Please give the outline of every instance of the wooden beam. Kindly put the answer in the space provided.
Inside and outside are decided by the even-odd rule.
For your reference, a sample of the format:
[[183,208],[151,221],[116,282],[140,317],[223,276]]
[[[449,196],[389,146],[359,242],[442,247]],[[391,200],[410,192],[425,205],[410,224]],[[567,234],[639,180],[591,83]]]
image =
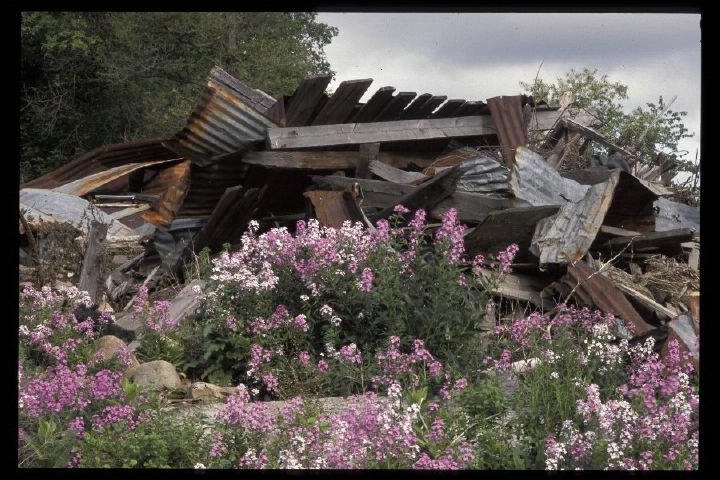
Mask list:
[[[441,201],[450,196],[455,192],[457,180],[473,166],[465,164],[460,164],[443,171],[436,175],[430,180],[420,185],[412,192],[400,198],[397,203],[413,211],[419,209],[430,210]],[[372,215],[371,220],[376,221],[383,218],[389,218],[394,212],[394,205]]]
[[426,175],[420,172],[412,172],[397,168],[391,166],[376,160],[372,160],[369,165],[369,170],[377,176],[383,179],[394,183],[411,184],[419,183],[430,178]]
[[[321,170],[342,170],[355,169],[359,161],[367,157],[367,153],[356,151],[279,151],[256,151],[248,152],[238,159],[243,163],[270,168]],[[393,167],[404,169],[412,162],[422,168],[429,166],[438,155],[434,152],[381,152],[377,154],[377,160]]]
[[[489,115],[476,115],[459,117],[378,122],[288,127],[272,127],[267,129],[266,143],[269,149],[286,149],[320,147],[380,142],[413,141],[419,140],[440,139],[451,137],[468,137],[498,134],[492,119]],[[556,110],[546,112],[538,112],[537,117],[545,125],[560,116]]]
[[447,138],[453,137],[479,136],[497,133],[494,125],[490,116],[472,116],[455,118],[410,120],[386,122],[379,122],[356,124],[341,124],[301,127],[271,128],[267,129],[267,144],[270,149],[285,149],[302,148],[382,142],[410,141]]

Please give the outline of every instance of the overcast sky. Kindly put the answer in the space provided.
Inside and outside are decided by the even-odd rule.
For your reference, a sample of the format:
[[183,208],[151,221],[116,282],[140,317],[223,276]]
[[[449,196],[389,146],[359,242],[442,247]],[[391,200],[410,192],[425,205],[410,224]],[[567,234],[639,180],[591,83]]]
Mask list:
[[701,13],[478,13],[464,12],[456,13],[320,11],[316,20],[337,27],[340,32],[324,50],[337,79],[329,86],[334,90],[341,81],[372,78],[373,82],[361,101],[365,103],[380,87],[393,86],[397,92],[405,91],[484,101],[495,96],[525,93],[518,82],[531,82],[537,74],[547,83],[553,83],[572,69],[580,71],[584,68],[597,69],[599,75],[607,75],[609,81],[627,85],[629,99],[623,102],[628,112],[649,102],[657,105],[660,95],[666,103],[674,96],[678,96],[670,110],[688,112],[682,123],[696,136],[680,145],[689,153],[683,158],[694,159],[700,145],[701,91]]

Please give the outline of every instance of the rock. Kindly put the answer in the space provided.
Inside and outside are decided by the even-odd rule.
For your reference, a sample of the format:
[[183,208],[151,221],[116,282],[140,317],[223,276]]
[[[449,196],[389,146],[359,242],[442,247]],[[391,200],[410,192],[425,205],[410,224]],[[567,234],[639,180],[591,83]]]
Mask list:
[[[98,338],[96,345],[96,352],[102,351],[104,355],[104,358],[109,359],[116,355],[121,348],[127,347],[126,343],[121,339],[112,335],[106,335]],[[129,368],[137,367],[139,363],[134,353],[131,352],[130,356],[131,360],[131,364]]]
[[202,382],[193,382],[188,389],[188,395],[191,400],[200,400],[204,402],[220,402],[225,401],[226,397],[237,392],[237,387],[221,387],[210,383]]
[[144,389],[159,391],[164,389],[173,390],[183,389],[183,383],[173,364],[164,360],[156,360],[150,362],[144,363],[132,369],[128,374],[128,378]]

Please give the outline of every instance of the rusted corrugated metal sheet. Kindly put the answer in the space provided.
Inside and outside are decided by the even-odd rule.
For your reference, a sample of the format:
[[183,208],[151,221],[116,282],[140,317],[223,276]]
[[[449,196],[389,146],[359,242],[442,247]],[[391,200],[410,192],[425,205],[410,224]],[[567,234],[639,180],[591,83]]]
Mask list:
[[[214,69],[211,73],[200,103],[191,115],[184,129],[166,142],[165,146],[201,166],[211,165],[219,157],[248,149],[254,145],[261,144],[265,141],[266,128],[278,126],[258,111],[254,106],[246,103],[247,96],[240,93],[238,86],[242,83],[218,69]],[[243,85],[244,89],[253,90],[249,88]]]
[[97,148],[42,176],[23,184],[20,188],[37,188],[52,189],[83,178],[96,173],[101,173],[113,168],[133,163],[141,163],[153,161],[178,160],[178,154],[166,148],[162,145],[166,138],[107,145]]
[[111,168],[107,170],[88,175],[84,177],[51,189],[56,192],[80,196],[84,196],[91,192],[104,186],[137,170],[154,165],[180,160],[178,159],[170,159],[166,160],[158,160],[139,163],[133,163]]
[[552,205],[562,205],[568,202],[576,202],[581,200],[589,189],[588,185],[582,185],[574,180],[562,176],[553,168],[549,165],[541,155],[525,147],[517,147],[515,157],[515,163],[510,174],[509,185],[511,193],[517,198],[524,200],[533,206]]
[[488,99],[487,102],[493,121],[497,129],[497,134],[499,141],[503,158],[507,167],[511,169],[514,165],[516,148],[527,145],[527,135],[522,108],[522,95],[515,96],[499,96]]
[[613,175],[604,183],[595,185],[591,187],[582,201],[565,203],[561,207],[557,214],[540,220],[537,224],[530,247],[530,251],[539,258],[539,265],[575,262],[583,257],[593,243],[612,200],[612,194],[617,183],[619,175]]
[[229,158],[206,166],[200,166],[196,164],[191,164],[190,183],[189,189],[177,217],[188,218],[208,218],[211,214],[227,188],[236,186],[245,182],[246,173],[249,167],[238,161],[233,161]]
[[566,274],[558,281],[554,282],[543,290],[542,296],[555,297],[559,303],[567,301],[570,295],[580,307],[594,307],[604,312],[612,314],[635,325],[633,335],[642,335],[654,329],[654,327],[645,321],[635,309],[627,298],[614,284],[610,278],[592,269],[587,263],[581,261],[568,265]]
[[143,219],[158,226],[165,228],[169,227],[178,214],[190,187],[191,162],[188,160],[184,161],[164,169],[159,172],[154,179],[156,184],[164,186],[159,199],[154,204],[151,211],[141,215]]
[[592,245],[602,224],[645,233],[654,231],[653,202],[658,197],[642,185],[635,177],[620,170],[616,170],[611,173],[606,182],[592,185],[582,200],[563,204],[556,215],[544,219],[538,222],[530,249],[540,260],[540,264],[575,262],[583,257]]

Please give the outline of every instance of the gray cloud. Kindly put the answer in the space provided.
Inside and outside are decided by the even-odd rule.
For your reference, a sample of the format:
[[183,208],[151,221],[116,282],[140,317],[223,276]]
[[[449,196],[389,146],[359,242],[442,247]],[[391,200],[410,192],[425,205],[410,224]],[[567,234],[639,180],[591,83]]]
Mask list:
[[699,147],[700,121],[701,35],[699,14],[638,13],[490,13],[320,12],[316,20],[338,27],[340,33],[326,49],[331,66],[337,73],[335,85],[340,81],[364,78],[375,79],[363,101],[378,88],[389,85],[403,91],[415,91],[471,100],[483,100],[495,96],[522,93],[519,81],[530,82],[537,74],[547,82],[553,82],[571,69],[593,68],[612,81],[628,85],[629,98],[626,102],[626,110],[651,102],[656,104],[660,95],[667,102],[674,94],[678,97],[671,110],[689,112],[683,121],[689,130],[696,133],[696,138],[685,143],[693,158],[695,149]]

